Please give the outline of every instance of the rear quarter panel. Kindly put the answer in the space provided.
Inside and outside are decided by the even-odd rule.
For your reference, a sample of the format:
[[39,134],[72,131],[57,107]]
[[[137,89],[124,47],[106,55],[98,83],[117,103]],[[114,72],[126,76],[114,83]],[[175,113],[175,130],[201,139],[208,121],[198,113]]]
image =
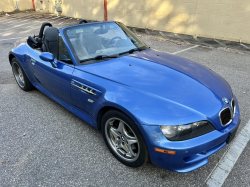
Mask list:
[[29,79],[32,83],[34,82],[33,77],[29,68],[29,66],[28,62],[32,56],[37,56],[40,52],[31,48],[26,42],[27,42],[27,38],[23,38],[15,42],[14,47],[9,53],[9,56],[13,56],[12,55],[18,60],[26,74]]

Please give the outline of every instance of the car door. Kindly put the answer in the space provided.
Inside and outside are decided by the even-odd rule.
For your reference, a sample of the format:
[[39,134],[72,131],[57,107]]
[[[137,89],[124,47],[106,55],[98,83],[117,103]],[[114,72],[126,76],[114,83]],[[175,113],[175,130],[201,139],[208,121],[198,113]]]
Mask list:
[[35,53],[30,60],[30,65],[33,76],[37,85],[40,86],[45,89],[64,100],[70,103],[72,103],[72,99],[70,91],[71,79],[72,74],[74,70],[74,66],[63,41],[61,37],[62,36],[59,36],[58,43],[58,57],[55,57],[55,63],[57,67],[52,67],[51,63],[49,62],[44,61],[39,58],[40,53]]

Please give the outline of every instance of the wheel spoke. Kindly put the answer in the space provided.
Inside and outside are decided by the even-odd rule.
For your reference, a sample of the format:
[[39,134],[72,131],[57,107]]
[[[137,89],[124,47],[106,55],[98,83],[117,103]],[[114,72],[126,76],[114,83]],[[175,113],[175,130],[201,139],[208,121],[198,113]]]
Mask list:
[[133,144],[138,143],[138,140],[136,139],[128,139],[127,141],[129,146],[131,146]]
[[123,147],[126,152],[129,153],[130,153],[130,151],[126,143],[124,143]]
[[131,145],[127,144],[129,145],[125,145],[127,146],[132,157],[135,157],[136,155],[132,149]]
[[18,67],[18,72],[20,76],[22,75],[20,67]]
[[117,130],[112,127],[111,126],[110,131],[115,138],[119,137],[119,132],[118,134]]
[[125,156],[126,154],[126,152],[122,149],[117,149],[118,152]]
[[113,124],[114,120],[113,120],[108,123],[110,124],[108,125],[113,126]]
[[124,143],[125,144],[121,143],[119,146],[119,148],[120,148],[124,151],[126,156],[132,157],[132,155],[128,146]]
[[133,139],[131,140],[137,139],[135,137],[130,135],[127,131],[125,127],[123,130],[123,132],[124,134],[127,139]]
[[122,135],[124,131],[124,123],[121,121],[120,121],[117,129]]

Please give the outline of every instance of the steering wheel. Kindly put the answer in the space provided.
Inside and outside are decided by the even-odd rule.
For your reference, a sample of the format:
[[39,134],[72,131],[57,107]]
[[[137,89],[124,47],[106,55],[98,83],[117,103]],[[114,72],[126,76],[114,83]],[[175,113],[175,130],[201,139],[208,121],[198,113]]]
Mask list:
[[119,40],[123,38],[120,37],[114,37],[108,41],[106,45],[107,48],[111,42],[112,43],[115,39],[119,39]]

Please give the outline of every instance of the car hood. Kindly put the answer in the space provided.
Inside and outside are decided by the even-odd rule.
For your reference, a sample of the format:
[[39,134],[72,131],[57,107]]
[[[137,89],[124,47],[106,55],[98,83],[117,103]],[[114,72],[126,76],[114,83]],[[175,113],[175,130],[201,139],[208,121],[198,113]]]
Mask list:
[[231,89],[228,83],[220,76],[204,66],[186,59],[174,55],[150,49],[149,49],[130,55],[111,60],[98,63],[81,66],[77,67],[84,71],[124,85],[150,93],[190,109],[202,114],[212,119],[216,116],[218,119],[218,113],[222,108],[224,104],[221,99],[224,97],[231,99],[233,96]]

